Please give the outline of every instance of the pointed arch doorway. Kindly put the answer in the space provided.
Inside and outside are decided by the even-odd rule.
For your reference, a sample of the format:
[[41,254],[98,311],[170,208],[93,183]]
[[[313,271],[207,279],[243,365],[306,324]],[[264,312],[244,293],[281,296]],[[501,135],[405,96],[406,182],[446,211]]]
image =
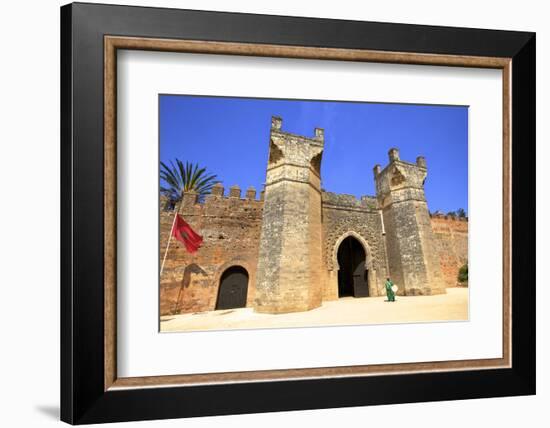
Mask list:
[[339,244],[337,255],[337,259],[339,267],[338,274],[338,298],[350,296],[357,297],[369,297],[369,289],[368,272],[366,264],[366,254],[365,250],[359,241],[354,236],[348,236]]

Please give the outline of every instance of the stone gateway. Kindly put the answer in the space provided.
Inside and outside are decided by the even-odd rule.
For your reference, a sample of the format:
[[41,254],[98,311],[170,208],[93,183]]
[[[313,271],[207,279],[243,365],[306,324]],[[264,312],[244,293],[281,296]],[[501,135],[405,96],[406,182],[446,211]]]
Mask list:
[[[282,118],[272,117],[265,188],[257,200],[255,188],[248,188],[243,199],[238,185],[231,187],[226,197],[222,185],[218,183],[202,202],[195,193],[184,193],[182,200],[176,205],[179,213],[204,239],[202,247],[192,255],[173,241],[167,255],[160,283],[160,310],[162,315],[246,307],[265,313],[284,313],[310,310],[320,306],[323,301],[352,296],[357,298],[385,295],[384,284],[387,276],[399,287],[398,295],[428,295],[445,293],[446,287],[455,286],[458,270],[467,260],[467,220],[429,213],[424,191],[424,182],[427,176],[426,160],[419,156],[414,164],[400,160],[398,148],[389,149],[389,164],[383,170],[378,164],[373,168],[377,196],[356,196],[326,192],[321,187],[321,167],[324,143],[324,131],[318,127],[311,138],[293,134],[282,130]],[[160,254],[164,253],[169,237],[174,213],[173,204],[161,196],[160,227]]]

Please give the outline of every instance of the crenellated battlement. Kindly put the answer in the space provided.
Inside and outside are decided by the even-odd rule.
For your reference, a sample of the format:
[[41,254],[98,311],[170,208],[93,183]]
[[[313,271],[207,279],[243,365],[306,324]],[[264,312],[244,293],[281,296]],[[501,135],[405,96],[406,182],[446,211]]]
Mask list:
[[[207,195],[200,201],[197,194],[193,192],[188,192],[184,193],[182,200],[172,207],[167,202],[166,198],[162,197],[160,204],[161,216],[172,216],[174,209],[187,218],[209,217],[230,218],[255,219],[261,219],[264,201],[261,199],[256,199],[256,190],[250,186],[247,190],[243,199],[241,193],[239,186],[232,186],[229,191],[225,196],[223,186],[215,186],[211,193]],[[259,196],[263,198],[263,191]]]
[[323,207],[331,207],[345,209],[354,209],[370,211],[378,210],[378,202],[377,197],[365,195],[358,198],[356,196],[348,194],[338,194],[336,193],[323,191],[321,195]]
[[444,214],[442,213],[430,213],[430,218],[434,220],[438,220],[437,219],[445,221],[445,220],[449,221],[453,221],[468,222],[468,217],[462,217]]
[[243,213],[258,212],[261,216],[261,211],[263,207],[263,191],[260,195],[260,199],[256,199],[256,191],[252,186],[247,189],[243,199],[241,190],[239,186],[235,185],[230,187],[228,193],[225,194],[223,186],[216,186],[208,196],[207,194],[201,202],[196,193],[188,192],[184,193],[182,200],[179,205],[179,212],[183,213],[185,212],[200,215],[203,213],[212,215],[216,212],[228,215],[239,215]]
[[272,116],[271,133],[272,136],[277,136],[289,139],[289,138],[304,143],[308,143],[313,145],[322,147],[324,144],[324,129],[320,128],[314,128],[314,136],[310,137],[304,136],[297,134],[291,133],[287,131],[282,131],[282,118],[276,116]]
[[[216,183],[213,187],[210,195],[207,195],[205,199],[206,201],[211,200],[216,197],[228,199],[233,198],[252,201],[257,200],[257,193],[256,189],[252,186],[248,187],[245,192],[244,198],[242,198],[240,186],[236,185],[231,186],[227,195],[225,197],[225,189],[222,183]],[[263,201],[264,195],[264,191],[262,190],[259,195],[259,201]]]

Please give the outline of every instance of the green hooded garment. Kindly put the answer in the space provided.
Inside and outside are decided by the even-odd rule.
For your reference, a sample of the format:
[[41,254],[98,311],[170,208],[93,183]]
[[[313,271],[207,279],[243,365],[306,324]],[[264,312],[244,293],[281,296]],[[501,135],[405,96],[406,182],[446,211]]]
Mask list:
[[395,294],[393,290],[392,289],[393,283],[391,280],[387,280],[389,281],[386,281],[385,285],[388,301],[395,301]]

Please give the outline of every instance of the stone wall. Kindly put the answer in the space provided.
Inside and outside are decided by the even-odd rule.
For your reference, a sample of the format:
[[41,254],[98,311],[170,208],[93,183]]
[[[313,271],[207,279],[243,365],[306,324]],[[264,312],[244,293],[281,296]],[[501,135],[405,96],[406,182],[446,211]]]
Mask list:
[[[196,195],[187,195],[180,207],[180,214],[204,239],[203,245],[196,254],[189,254],[178,241],[172,240],[167,256],[162,277],[160,296],[161,315],[171,315],[175,313],[196,312],[215,309],[220,278],[224,270],[235,265],[243,266],[249,272],[249,282],[247,306],[254,306],[255,282],[263,208],[263,201],[255,199],[255,190],[248,190],[246,199],[240,199],[238,188],[232,188],[233,198],[220,194],[207,196],[204,203],[195,203]],[[369,292],[371,296],[384,295],[383,285],[387,274],[386,252],[398,251],[386,246],[383,227],[393,227],[391,223],[382,225],[381,212],[375,207],[376,199],[372,197],[355,198],[354,196],[322,192],[322,266],[317,279],[323,287],[314,289],[311,299],[333,300],[338,298],[336,255],[339,243],[347,236],[355,236],[366,249],[369,274]],[[445,286],[452,287],[456,285],[459,268],[468,261],[468,219],[435,215],[429,218],[433,232],[435,253],[438,258]],[[165,211],[161,202],[160,222],[161,232],[160,259],[161,264],[175,211]],[[399,278],[394,277],[394,282],[399,283]]]
[[259,312],[278,313],[303,311],[321,306],[321,226],[320,167],[324,141],[322,129],[315,129],[315,137],[309,138],[281,131],[282,119],[273,116],[270,137],[269,159],[267,167],[263,221],[258,257],[257,296],[254,302],[255,310]]
[[379,165],[375,166],[374,171],[377,193],[379,204],[382,209],[386,231],[387,255],[390,275],[396,284],[400,287],[399,294],[412,295],[431,295],[445,292],[440,266],[434,242],[434,238],[424,191],[424,182],[427,176],[426,160],[422,157],[418,157],[415,163],[402,161],[399,157],[399,152],[395,147],[389,150],[389,164],[382,171]]
[[[240,196],[241,190],[235,186],[230,189],[231,196],[224,196],[223,187],[217,186],[212,195],[208,195],[203,203],[198,203],[195,194],[185,194],[182,202],[179,206],[180,215],[196,232],[203,236],[204,241],[202,247],[194,254],[188,253],[180,242],[172,238],[166,259],[160,285],[160,315],[211,310],[215,309],[220,277],[227,268],[236,265],[244,267],[249,275],[247,306],[252,305],[255,292],[254,288],[257,262],[258,247],[261,224],[263,201],[255,199],[255,189],[249,189],[244,200]],[[161,200],[160,225],[160,263],[162,263],[175,212],[162,210],[165,205]]]
[[439,256],[441,271],[447,288],[456,286],[457,282],[458,271],[461,266],[467,263],[468,259],[468,222],[467,218],[462,218],[439,215],[433,215],[431,218],[431,225],[433,230],[435,245]]
[[322,196],[323,232],[323,258],[326,265],[327,276],[324,282],[324,300],[338,299],[338,285],[337,280],[338,276],[337,255],[339,244],[348,236],[352,236],[358,240],[364,248],[366,253],[370,296],[382,295],[386,272],[385,242],[383,232],[383,227],[380,212],[376,206],[376,197],[364,196],[359,199],[352,195],[347,195],[323,192]]

